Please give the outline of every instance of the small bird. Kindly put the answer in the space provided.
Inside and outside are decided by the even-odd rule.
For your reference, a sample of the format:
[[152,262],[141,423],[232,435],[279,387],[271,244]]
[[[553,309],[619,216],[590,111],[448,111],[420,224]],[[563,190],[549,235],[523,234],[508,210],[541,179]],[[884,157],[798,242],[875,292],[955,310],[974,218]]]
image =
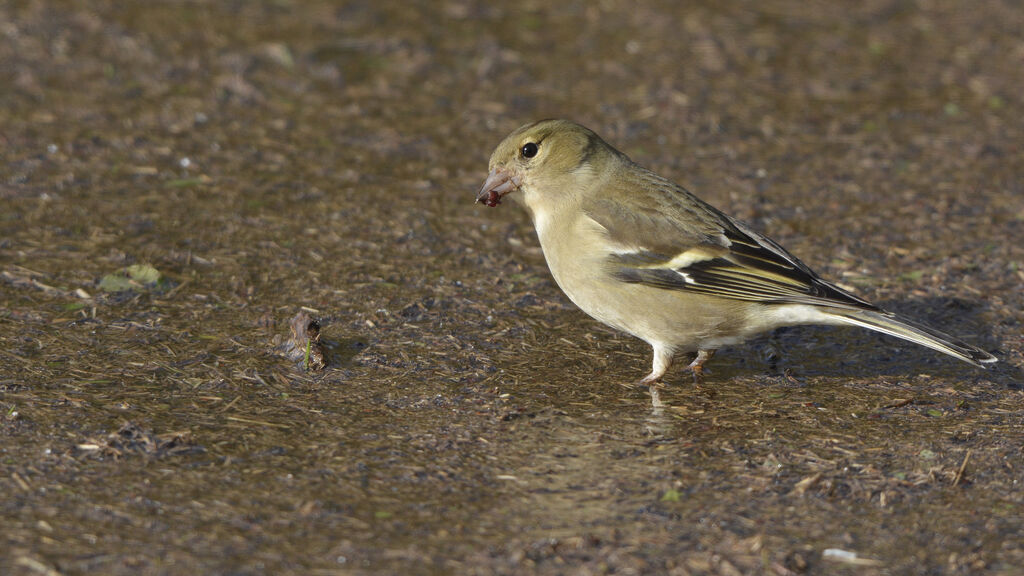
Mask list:
[[557,284],[576,305],[597,320],[646,341],[653,349],[652,369],[638,384],[652,385],[660,381],[677,353],[697,353],[688,367],[699,382],[704,365],[719,347],[737,344],[757,334],[784,326],[809,324],[858,326],[914,342],[980,367],[997,360],[993,355],[940,331],[886,311],[820,278],[815,272],[775,242],[699,199],[681,186],[638,165],[586,127],[565,119],[551,119],[524,125],[503,139],[490,158],[488,176],[475,200],[496,207],[506,195],[522,203],[533,222],[547,263]]

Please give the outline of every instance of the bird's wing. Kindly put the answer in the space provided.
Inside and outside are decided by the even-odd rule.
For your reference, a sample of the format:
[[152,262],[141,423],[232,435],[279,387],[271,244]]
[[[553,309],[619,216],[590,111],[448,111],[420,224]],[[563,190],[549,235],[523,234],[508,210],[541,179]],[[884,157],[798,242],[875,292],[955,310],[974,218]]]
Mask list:
[[613,275],[622,282],[644,284],[653,287],[770,304],[805,304],[850,309],[878,311],[877,307],[823,280],[802,262],[776,243],[717,210],[679,186],[645,170],[618,184],[622,189],[614,190],[610,182],[587,202],[586,214],[605,229],[613,248],[607,262]]

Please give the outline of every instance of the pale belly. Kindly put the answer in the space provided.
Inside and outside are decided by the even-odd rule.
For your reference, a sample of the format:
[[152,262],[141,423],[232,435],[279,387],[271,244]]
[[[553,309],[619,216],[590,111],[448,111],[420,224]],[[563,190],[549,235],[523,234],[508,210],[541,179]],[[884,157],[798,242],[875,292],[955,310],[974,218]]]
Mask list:
[[[587,217],[576,222],[575,240],[554,243],[544,220],[535,222],[548,266],[556,282],[575,305],[599,321],[644,340],[654,346],[662,346],[681,352],[710,349],[741,342],[757,334],[785,324],[830,323],[829,319],[813,308],[802,306],[775,306],[695,294],[637,284],[627,284],[613,278],[607,268],[607,247],[590,245],[578,241],[586,227],[599,226]],[[581,237],[593,237],[592,233]]]

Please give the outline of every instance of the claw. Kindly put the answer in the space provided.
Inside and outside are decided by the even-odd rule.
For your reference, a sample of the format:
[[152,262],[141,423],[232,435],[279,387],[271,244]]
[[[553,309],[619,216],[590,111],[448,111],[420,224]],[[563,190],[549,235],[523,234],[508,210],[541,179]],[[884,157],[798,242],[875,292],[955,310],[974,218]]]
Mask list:
[[703,381],[703,373],[704,375],[703,365],[713,357],[715,350],[699,350],[695,359],[686,367],[692,371],[695,385],[700,386]]

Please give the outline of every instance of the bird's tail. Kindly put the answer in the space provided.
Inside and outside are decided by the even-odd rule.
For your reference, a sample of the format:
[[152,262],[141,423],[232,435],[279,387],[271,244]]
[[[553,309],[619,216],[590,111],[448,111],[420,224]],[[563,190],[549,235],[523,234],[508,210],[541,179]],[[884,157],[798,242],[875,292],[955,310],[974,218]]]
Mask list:
[[860,311],[832,311],[833,317],[840,322],[865,328],[907,340],[952,356],[979,367],[996,362],[997,358],[987,352],[940,331],[888,312]]

